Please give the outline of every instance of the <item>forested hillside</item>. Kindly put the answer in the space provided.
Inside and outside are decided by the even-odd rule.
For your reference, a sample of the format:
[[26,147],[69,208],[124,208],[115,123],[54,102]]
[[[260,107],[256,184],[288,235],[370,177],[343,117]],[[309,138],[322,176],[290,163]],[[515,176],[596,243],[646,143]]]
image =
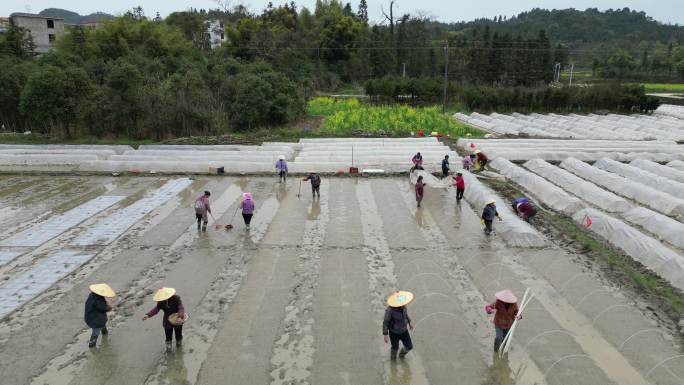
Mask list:
[[79,24],[83,22],[89,22],[101,20],[106,19],[111,19],[115,17],[113,15],[102,12],[97,12],[85,15],[81,15],[75,12],[63,9],[57,8],[47,8],[40,12],[39,11],[39,15],[49,17],[59,17],[65,19],[65,23],[70,24]]
[[495,16],[490,19],[481,19],[469,22],[446,24],[436,23],[436,28],[468,36],[480,36],[488,27],[491,33],[505,36],[532,35],[543,29],[552,42],[565,48],[567,55],[559,57],[557,61],[566,64],[572,63],[581,68],[594,70],[604,77],[615,78],[637,77],[646,78],[652,77],[684,79],[684,26],[665,24],[658,22],[642,12],[627,8],[603,11],[594,8],[583,10],[568,9],[558,10],[535,9],[521,13],[514,17]]
[[[536,10],[511,20],[480,21],[450,25],[439,24],[421,16],[395,13],[390,2],[385,9],[388,19],[381,25],[369,25],[366,0],[353,7],[334,0],[318,1],[314,9],[301,8],[293,2],[278,6],[271,5],[256,15],[239,6],[230,9],[194,10],[172,13],[167,18],[148,17],[140,6],[122,16],[102,23],[97,29],[73,25],[51,53],[36,58],[28,33],[13,25],[0,38],[0,118],[5,129],[26,130],[52,134],[157,138],[212,134],[288,124],[305,114],[307,99],[320,91],[333,91],[349,85],[364,86],[372,100],[385,103],[435,104],[444,102],[460,108],[507,110],[583,111],[602,108],[618,111],[649,110],[654,106],[639,87],[608,86],[583,88],[559,88],[553,84],[555,63],[570,64],[577,53],[568,42],[556,41],[541,22],[524,22],[541,18]],[[609,50],[589,55],[597,70],[611,77],[643,76],[634,52],[617,44]],[[684,75],[684,49],[673,39],[667,45],[667,60],[658,73],[667,76]],[[226,43],[212,51],[207,34],[207,21],[220,21],[225,27]],[[648,55],[645,68],[656,68]],[[600,17],[611,18],[611,12]]]

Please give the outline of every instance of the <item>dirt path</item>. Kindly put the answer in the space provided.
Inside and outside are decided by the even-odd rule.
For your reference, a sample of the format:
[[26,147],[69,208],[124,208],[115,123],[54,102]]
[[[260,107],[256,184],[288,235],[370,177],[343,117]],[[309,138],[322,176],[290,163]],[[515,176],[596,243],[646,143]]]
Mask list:
[[[495,236],[483,236],[476,213],[466,203],[456,204],[453,191],[428,189],[422,209],[416,209],[412,188],[404,178],[365,179],[324,178],[320,201],[312,201],[309,184],[302,185],[302,197],[297,197],[299,183],[278,184],[271,178],[200,178],[137,223],[111,244],[84,247],[96,257],[0,322],[0,368],[4,384],[393,384],[681,384],[684,374],[678,341],[638,297],[612,284],[583,257],[554,245],[545,250],[510,249]],[[497,359],[492,355],[493,327],[483,307],[497,289],[510,288],[520,295],[529,286],[536,295],[516,332],[509,359]],[[386,295],[397,288],[412,290],[417,297],[408,309],[414,323],[414,350],[403,360],[391,362],[380,332]],[[154,305],[149,295],[162,284],[176,287],[189,314],[183,347],[166,350],[159,316],[144,322],[140,318]],[[92,351],[86,348],[89,331],[81,320],[88,283],[107,280],[119,294],[116,309],[109,317],[110,336]],[[4,267],[1,278],[11,280],[101,221],[115,209],[108,209]],[[117,207],[131,205],[166,182],[166,178],[132,178],[105,189],[88,182],[93,191],[121,194],[129,197]],[[234,223],[235,228],[198,234],[192,212],[192,200],[205,189],[212,190],[213,211],[219,223]],[[240,214],[233,216],[242,191],[252,191],[258,208],[249,232],[245,228]],[[77,200],[66,192],[42,190],[60,203]],[[27,202],[27,210],[35,209],[39,202]],[[1,199],[19,199],[9,194]]]

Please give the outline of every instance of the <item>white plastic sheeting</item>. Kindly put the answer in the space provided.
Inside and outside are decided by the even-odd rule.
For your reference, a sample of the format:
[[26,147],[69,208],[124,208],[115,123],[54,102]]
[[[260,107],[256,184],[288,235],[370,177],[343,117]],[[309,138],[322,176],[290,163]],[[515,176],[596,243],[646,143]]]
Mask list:
[[111,150],[118,154],[122,153],[125,151],[134,149],[128,145],[73,145],[51,144],[30,145],[24,144],[0,144],[0,150],[9,149],[38,150],[67,150],[71,151],[88,150]]
[[130,227],[149,213],[169,200],[192,183],[191,179],[183,178],[169,181],[160,188],[155,190],[131,205],[116,211],[74,239],[71,244],[76,246],[103,245],[109,244],[125,232]]
[[409,138],[308,138],[300,139],[300,144],[310,144],[314,143],[318,144],[327,143],[338,143],[342,142],[357,143],[379,143],[377,142],[386,143],[409,143],[413,144],[418,143],[440,143],[438,139],[434,137],[413,137]]
[[0,243],[3,246],[38,246],[61,234],[66,231],[105,209],[124,199],[124,196],[100,196],[59,215],[54,216],[47,220],[15,235],[11,238]]
[[[131,172],[136,171],[144,173],[152,172],[163,173],[209,173],[211,168],[224,167],[225,173],[244,174],[255,173],[274,172],[274,166],[275,162],[260,163],[252,162],[225,162],[205,161],[201,162],[195,161],[128,161],[99,160],[84,163],[78,166],[78,171],[89,172]],[[292,172],[293,167],[290,162],[289,167]]]
[[44,149],[0,149],[0,155],[72,155],[93,155],[100,159],[105,159],[112,155],[116,154],[115,150],[109,149],[52,149],[48,148]]
[[291,149],[286,150],[264,151],[251,150],[249,151],[221,151],[217,150],[213,151],[195,150],[173,150],[159,149],[157,150],[137,150],[127,151],[121,155],[116,155],[109,158],[114,160],[118,157],[132,156],[147,157],[150,159],[166,157],[190,157],[207,159],[222,158],[226,158],[239,159],[240,157],[249,158],[254,160],[259,159],[277,159],[278,155],[282,155],[289,159],[295,151]]
[[681,115],[672,114],[666,118],[662,118],[645,115],[597,115],[593,114],[583,115],[572,114],[568,115],[549,114],[545,115],[533,113],[529,115],[516,114],[508,115],[495,114],[485,115],[474,112],[470,116],[460,113],[454,114],[454,118],[477,127],[497,134],[518,135],[522,134],[535,137],[591,139],[638,140],[661,139],[684,140],[684,120],[680,119]]
[[600,169],[605,170],[620,175],[629,179],[652,187],[680,199],[684,199],[684,184],[672,180],[632,166],[604,158],[595,162],[594,166]]
[[4,248],[0,249],[0,266],[1,266],[7,263],[22,254],[28,250],[28,248],[23,249],[13,248]]
[[503,158],[497,158],[490,163],[492,168],[499,171],[502,175],[518,184],[533,195],[543,204],[555,210],[570,214],[586,206],[577,198],[570,195],[562,189],[543,178],[528,171],[518,166]]
[[601,188],[565,170],[550,164],[542,159],[532,159],[524,164],[524,167],[543,177],[567,191],[604,210],[611,212],[624,212],[631,209],[632,205],[623,198]]
[[447,188],[454,183],[452,181],[452,175],[441,179],[436,177],[430,173],[424,170],[416,170],[409,175],[410,183],[415,185],[419,176],[423,176],[423,183],[432,188]]
[[681,171],[684,171],[684,161],[677,160],[673,160],[666,165]]
[[[381,169],[387,172],[406,172],[411,166],[411,159],[416,152],[423,153],[425,170],[440,171],[442,158],[447,155],[458,162],[458,154],[434,138],[325,138],[321,139],[303,139],[298,143],[266,142],[259,146],[239,145],[142,145],[137,151],[128,146],[112,148],[104,145],[100,153],[97,146],[83,147],[84,154],[80,154],[75,150],[66,154],[61,147],[29,147],[26,154],[24,147],[7,147],[8,151],[22,152],[2,155],[3,146],[0,146],[0,171],[105,172],[214,173],[216,168],[223,167],[225,172],[233,174],[274,173],[274,164],[280,154],[290,160],[288,165],[290,172],[299,173],[314,171],[325,173],[346,172],[353,166],[363,169]],[[297,151],[297,159],[292,159]]]
[[482,211],[485,206],[488,199],[492,198],[496,200],[497,204],[497,210],[503,219],[501,222],[497,221],[494,225],[495,233],[499,234],[502,238],[509,246],[518,247],[542,247],[546,244],[546,240],[540,233],[527,223],[518,218],[513,212],[507,203],[492,190],[479,181],[472,173],[462,170],[466,185],[464,196],[467,202],[471,205],[478,215],[481,215]]
[[27,303],[61,279],[75,270],[94,256],[92,253],[78,250],[60,250],[51,255],[45,260],[40,262],[32,268],[6,283],[0,287],[0,319]]
[[665,166],[648,160],[642,159],[636,159],[631,162],[630,165],[663,177],[665,177],[678,182],[684,183],[684,172],[671,167]]
[[684,119],[684,106],[665,104],[659,106],[657,110],[654,113],[658,115],[665,115],[674,117],[680,119]]
[[295,143],[272,142],[259,145],[143,145],[139,146],[138,151],[215,151],[224,152],[263,151],[275,152],[276,151],[292,151],[297,144]]
[[89,154],[83,155],[59,154],[0,154],[0,164],[12,164],[16,165],[27,164],[25,165],[40,164],[50,165],[53,164],[78,164],[84,162],[97,160],[98,156]]
[[569,140],[547,139],[470,139],[460,138],[457,143],[457,147],[462,151],[468,153],[474,150],[472,145],[481,150],[491,159],[500,157],[513,161],[525,161],[537,158],[549,161],[560,161],[569,157],[587,161],[593,161],[604,157],[621,161],[630,161],[636,159],[647,159],[660,162],[682,159],[683,147],[672,141],[618,141],[596,140]]
[[590,218],[592,223],[589,229],[602,237],[615,246],[622,250],[631,257],[667,280],[677,288],[684,289],[684,257],[672,250],[653,238],[641,232],[619,220],[595,209],[587,208],[577,212],[572,218],[580,224],[586,224],[586,217]]
[[367,138],[351,139],[343,138],[337,139],[329,138],[327,139],[301,139],[301,149],[290,166],[290,170],[297,170],[297,172],[312,168],[320,172],[335,172],[339,170],[347,170],[352,166],[364,169],[381,169],[387,172],[397,172],[406,171],[412,166],[411,159],[418,151],[422,154],[424,162],[423,167],[428,171],[441,171],[441,162],[445,155],[449,155],[453,167],[460,165],[459,155],[435,138]]
[[623,217],[630,222],[638,225],[657,236],[661,239],[666,241],[677,247],[684,249],[684,224],[676,220],[660,214],[643,207],[637,207],[623,214]]
[[667,215],[680,216],[684,216],[684,200],[679,199],[643,184],[628,179],[621,176],[604,171],[573,158],[569,158],[561,162],[560,166],[587,180],[604,187],[618,194],[636,201],[659,212]]

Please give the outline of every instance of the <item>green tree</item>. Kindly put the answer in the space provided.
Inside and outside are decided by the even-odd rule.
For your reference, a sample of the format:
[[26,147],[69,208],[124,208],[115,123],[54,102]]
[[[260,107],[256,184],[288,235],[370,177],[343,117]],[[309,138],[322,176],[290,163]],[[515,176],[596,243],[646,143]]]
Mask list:
[[357,15],[358,19],[366,23],[368,22],[368,10],[367,1],[365,0],[360,0],[358,7]]
[[19,129],[23,128],[24,118],[19,109],[22,91],[25,85],[30,72],[32,69],[32,62],[24,61],[14,57],[0,57],[0,68],[4,68],[0,73],[0,129]]
[[41,132],[54,133],[54,129],[62,129],[67,138],[72,136],[72,129],[76,122],[78,107],[81,101],[88,99],[90,90],[90,84],[86,72],[79,68],[71,68],[63,69],[52,66],[45,66],[33,72],[21,94],[20,109],[23,114],[30,117],[38,128],[42,128]]

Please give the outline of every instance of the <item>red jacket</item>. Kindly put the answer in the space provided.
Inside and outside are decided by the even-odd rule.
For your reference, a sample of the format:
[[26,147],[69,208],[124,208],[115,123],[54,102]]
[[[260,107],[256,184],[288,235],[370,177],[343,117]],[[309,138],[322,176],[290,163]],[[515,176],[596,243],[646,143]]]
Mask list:
[[461,176],[455,176],[454,178],[453,176],[454,182],[454,186],[458,189],[465,189],[465,182],[463,177]]
[[501,301],[497,300],[493,304],[489,304],[496,310],[494,321],[495,326],[504,329],[509,329],[518,313],[518,307],[516,303],[511,304],[507,304]]

